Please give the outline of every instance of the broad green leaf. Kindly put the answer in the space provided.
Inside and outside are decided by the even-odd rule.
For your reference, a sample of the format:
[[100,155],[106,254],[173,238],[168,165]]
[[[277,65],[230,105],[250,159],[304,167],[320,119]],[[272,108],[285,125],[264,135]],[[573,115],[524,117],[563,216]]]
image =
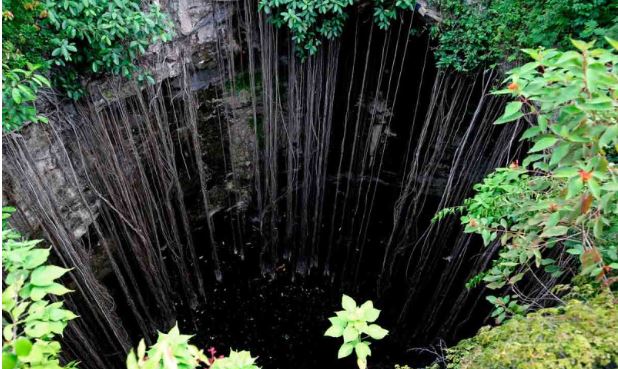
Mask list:
[[50,323],[46,322],[38,322],[31,325],[26,326],[25,331],[26,335],[29,337],[36,338],[40,338],[49,334],[52,333],[52,328]]
[[578,175],[578,169],[573,167],[563,167],[555,170],[552,174],[554,177],[559,178],[570,178]]
[[368,326],[368,328],[364,331],[372,338],[378,340],[383,338],[388,334],[388,330],[384,329],[378,325],[376,324],[372,324]]
[[600,199],[601,195],[601,189],[600,185],[596,179],[594,178],[590,178],[587,183],[590,190],[590,191],[595,198]]
[[16,355],[13,354],[8,352],[3,352],[2,355],[2,369],[14,369],[17,363],[17,359]]
[[364,359],[369,356],[371,355],[371,351],[369,345],[365,342],[358,342],[354,347],[357,357]]
[[544,230],[540,237],[544,237],[546,238],[559,236],[564,235],[567,233],[569,228],[565,226],[553,226],[555,227],[548,228]]
[[41,265],[46,262],[49,256],[50,250],[48,249],[38,248],[40,249],[34,249],[29,252],[26,259],[24,263],[24,268],[29,269],[33,269]]
[[568,143],[562,143],[556,147],[551,156],[550,163],[549,161],[550,166],[556,165],[557,164],[568,154],[571,147],[572,146]]
[[343,331],[343,336],[344,342],[350,342],[355,340],[359,337],[359,333],[355,328],[350,325],[347,325]]
[[553,136],[546,136],[537,140],[535,144],[529,151],[531,153],[541,151],[550,147],[555,144],[558,140],[559,139]]
[[606,41],[616,50],[618,51],[618,41],[613,39],[609,37],[605,37]]
[[334,338],[341,337],[343,334],[344,330],[342,327],[334,325],[332,325],[332,326],[328,328],[326,332],[324,334],[325,336],[336,337]]
[[373,308],[368,309],[363,312],[363,319],[367,322],[372,323],[370,322],[375,322],[378,318],[380,314],[380,310],[376,309],[372,307]]
[[342,328],[343,328],[346,326],[347,322],[344,320],[338,317],[330,317],[329,320],[333,326],[338,326]]
[[355,301],[350,297],[344,294],[342,297],[342,308],[347,311],[353,311],[355,310],[357,306]]
[[47,286],[53,284],[54,280],[60,277],[70,270],[56,266],[50,265],[41,266],[34,270],[32,273],[30,282],[36,286]]
[[606,147],[615,142],[618,136],[618,124],[614,124],[616,125],[609,126],[602,135],[599,140],[599,146],[602,148]]
[[12,97],[16,104],[21,104],[22,100],[22,96],[20,90],[17,88],[13,88],[11,91]]
[[29,355],[33,345],[32,344],[30,340],[24,337],[18,338],[15,342],[14,346],[16,355],[19,356],[23,357]]
[[352,353],[354,349],[354,345],[350,343],[345,343],[339,348],[338,353],[338,359],[340,359],[348,356]]

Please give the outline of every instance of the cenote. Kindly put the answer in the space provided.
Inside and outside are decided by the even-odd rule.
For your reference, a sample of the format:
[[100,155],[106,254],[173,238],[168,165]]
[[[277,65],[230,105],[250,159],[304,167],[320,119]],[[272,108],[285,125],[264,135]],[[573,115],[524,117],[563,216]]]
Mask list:
[[[481,236],[465,232],[457,215],[434,221],[439,210],[460,205],[474,193],[473,186],[496,168],[517,165],[531,146],[518,140],[526,126],[524,118],[503,126],[493,124],[504,112],[508,97],[491,94],[504,78],[504,66],[462,72],[438,66],[438,42],[430,30],[443,19],[437,10],[422,2],[395,11],[387,30],[379,24],[374,8],[363,3],[351,7],[336,37],[323,37],[313,52],[290,27],[279,27],[255,1],[188,2],[171,0],[164,2],[178,33],[169,41],[142,52],[139,65],[149,70],[155,83],[143,83],[101,73],[82,83],[87,94],[77,100],[47,95],[39,107],[51,123],[44,125],[28,124],[20,132],[3,135],[3,197],[17,209],[9,223],[31,238],[39,238],[52,247],[51,262],[72,269],[61,281],[74,292],[63,296],[66,306],[80,317],[69,323],[62,337],[62,363],[77,360],[81,369],[125,368],[126,355],[143,337],[148,345],[155,344],[158,332],[167,332],[176,324],[200,348],[226,353],[230,348],[248,350],[265,369],[355,368],[354,356],[337,360],[340,339],[323,336],[345,293],[360,302],[371,300],[381,313],[376,323],[390,331],[386,338],[373,342],[367,368],[390,368],[399,363],[421,368],[443,357],[442,349],[474,335],[482,326],[494,323],[485,285],[467,286],[468,281],[491,266],[500,246],[496,241],[485,247]],[[540,275],[520,277],[518,290],[532,299],[544,299],[553,286],[571,276]],[[568,266],[572,261],[551,250],[548,254]],[[332,18],[320,12],[320,22]]]

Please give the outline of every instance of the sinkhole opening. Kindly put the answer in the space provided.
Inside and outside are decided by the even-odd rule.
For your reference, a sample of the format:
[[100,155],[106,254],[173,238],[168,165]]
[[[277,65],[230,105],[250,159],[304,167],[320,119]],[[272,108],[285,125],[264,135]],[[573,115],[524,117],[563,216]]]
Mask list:
[[[373,344],[369,368],[392,368],[395,363],[425,365],[436,358],[425,349],[442,341],[450,344],[473,334],[485,321],[489,307],[482,304],[483,290],[466,291],[464,284],[483,249],[480,240],[469,239],[455,255],[454,246],[462,230],[455,225],[440,233],[439,249],[430,250],[431,259],[421,247],[435,212],[439,209],[457,147],[463,139],[461,126],[444,138],[432,124],[424,123],[436,104],[460,101],[451,108],[461,122],[470,120],[485,91],[475,78],[440,77],[433,58],[431,41],[419,18],[404,19],[391,33],[378,32],[361,12],[353,17],[341,38],[333,107],[326,180],[323,185],[323,208],[319,217],[302,218],[302,211],[290,217],[284,210],[275,213],[267,230],[262,225],[274,209],[259,212],[249,164],[244,170],[250,190],[242,205],[229,187],[230,173],[226,159],[238,154],[230,139],[230,127],[220,123],[226,107],[219,102],[224,92],[220,86],[207,86],[197,91],[199,132],[208,174],[207,187],[223,189],[217,192],[210,215],[203,206],[200,177],[188,169],[189,154],[179,149],[177,159],[191,231],[190,237],[204,278],[205,296],[182,288],[182,270],[178,269],[170,250],[163,250],[165,260],[177,278],[171,278],[175,316],[159,316],[156,298],[145,296],[152,309],[143,315],[165,330],[171,321],[177,321],[182,331],[195,336],[191,341],[202,348],[214,347],[222,353],[230,348],[250,350],[263,368],[331,368],[355,364],[337,361],[338,340],[322,336],[334,312],[340,309],[341,294],[346,293],[360,302],[371,299],[382,312],[378,322],[391,332],[385,339]],[[425,160],[434,164],[421,181],[418,212],[402,234],[393,232],[400,220],[394,212],[406,182],[406,169]],[[134,312],[113,275],[104,279],[114,298],[121,321],[135,343],[141,337],[140,328],[133,318]],[[165,86],[170,111],[184,102],[175,100],[177,87],[171,82]],[[281,169],[275,179],[283,193],[288,189],[288,171]],[[469,184],[482,175],[486,167],[480,164],[475,173],[461,173]],[[364,156],[348,155],[363,134]],[[277,232],[277,256],[266,255],[263,245],[273,243]],[[265,118],[259,114],[256,121],[248,115],[243,118],[248,126],[262,125]],[[308,240],[302,228],[303,221],[313,223],[314,234]],[[287,168],[283,148],[273,155],[282,168]],[[439,77],[445,89],[437,103],[433,99]],[[285,48],[279,54],[281,73],[288,69]],[[289,205],[284,195],[274,205],[283,209]],[[262,150],[266,137],[257,136],[254,143]],[[246,87],[246,76],[239,75],[235,83]],[[218,249],[218,263],[213,262],[211,248]],[[216,233],[214,238],[206,218],[210,217]],[[422,269],[421,277],[411,277],[416,268]],[[138,274],[136,286],[147,282]],[[310,250],[309,254],[296,252],[299,247]],[[287,228],[292,237],[282,237]],[[391,247],[394,257],[384,252]],[[247,56],[243,50],[238,61]],[[488,135],[497,138],[499,131]],[[301,186],[290,191],[303,191]]]

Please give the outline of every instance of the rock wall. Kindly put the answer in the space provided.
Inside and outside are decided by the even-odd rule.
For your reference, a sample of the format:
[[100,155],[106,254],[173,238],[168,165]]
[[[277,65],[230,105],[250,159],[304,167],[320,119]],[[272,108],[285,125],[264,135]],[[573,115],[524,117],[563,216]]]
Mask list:
[[[58,214],[64,221],[65,228],[77,238],[83,237],[99,211],[102,202],[88,188],[84,176],[88,169],[79,165],[82,161],[76,155],[77,138],[73,134],[69,121],[80,121],[66,118],[77,114],[72,103],[63,100],[53,93],[47,93],[37,102],[38,110],[49,118],[49,124],[29,124],[17,132],[3,138],[4,148],[11,135],[27,148],[28,160],[32,163],[25,174],[23,167],[17,168],[24,159],[17,157],[17,153],[5,149],[3,154],[2,183],[3,205],[13,205],[19,210],[12,220],[13,225],[22,232],[33,237],[44,237],[38,216],[31,211],[33,201],[37,201],[22,179],[24,174],[45,184],[50,196],[57,202]],[[215,89],[221,86],[220,75],[217,69],[217,41],[229,39],[225,34],[225,24],[230,22],[234,11],[231,4],[209,2],[197,0],[162,0],[160,4],[163,10],[168,13],[176,25],[175,36],[172,42],[152,45],[138,63],[148,66],[157,81],[169,79],[173,86],[184,71],[189,71],[191,91]],[[119,78],[111,77],[105,80],[89,81],[88,88],[94,104],[105,104],[110,100],[127,97],[135,93],[134,89]],[[230,119],[229,125],[235,139],[231,140],[229,150],[245,162],[250,159],[245,157],[251,144],[251,129],[246,122]],[[236,47],[235,45],[221,44],[220,47]]]

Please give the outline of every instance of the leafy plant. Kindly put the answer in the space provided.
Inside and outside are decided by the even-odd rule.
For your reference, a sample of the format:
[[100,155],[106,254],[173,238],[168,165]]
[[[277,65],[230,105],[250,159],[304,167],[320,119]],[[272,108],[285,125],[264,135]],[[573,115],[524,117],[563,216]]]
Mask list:
[[[151,4],[147,12],[140,9],[140,2],[135,0],[117,0],[113,1],[93,0],[47,0],[44,5],[48,12],[48,22],[55,32],[51,42],[54,46],[51,56],[54,64],[63,68],[69,66],[69,71],[74,71],[79,75],[90,73],[109,73],[127,78],[138,77],[139,80],[149,79],[153,78],[142,74],[140,68],[133,63],[135,59],[146,52],[148,46],[159,41],[166,42],[171,40],[173,25],[157,4]],[[59,81],[63,87],[72,92],[71,97],[81,97],[76,91],[75,79],[62,78],[61,72]]]
[[434,0],[431,4],[439,9],[443,17],[443,21],[435,25],[433,31],[439,39],[439,45],[436,51],[437,62],[440,67],[451,67],[460,71],[468,71],[481,66],[489,66],[506,61],[521,60],[524,56],[519,50],[525,47],[555,47],[565,49],[569,47],[568,36],[585,39],[600,38],[605,35],[618,38],[618,4],[611,0],[484,0],[472,2],[461,0]]
[[144,340],[140,341],[135,353],[132,349],[128,354],[126,363],[127,369],[162,369],[179,368],[184,369],[195,368],[202,362],[207,364],[208,358],[204,353],[196,347],[187,343],[192,336],[180,334],[177,324],[167,333],[159,333],[156,343],[146,351],[146,346]]
[[156,343],[147,350],[144,340],[141,340],[136,351],[131,350],[127,358],[126,365],[128,369],[192,369],[202,365],[210,367],[212,369],[260,369],[255,364],[255,358],[252,358],[248,351],[238,351],[230,350],[230,354],[226,357],[220,356],[217,358],[213,357],[216,352],[212,347],[209,351],[212,356],[209,358],[204,352],[193,345],[189,344],[190,335],[181,335],[177,325],[167,333],[159,333]]
[[367,366],[367,357],[371,355],[370,342],[366,339],[371,338],[377,340],[383,339],[389,332],[376,324],[368,324],[375,322],[379,316],[380,310],[374,308],[372,301],[367,301],[360,306],[349,296],[343,294],[342,301],[342,307],[344,310],[336,312],[336,316],[329,318],[332,326],[325,331],[325,336],[336,337],[334,338],[343,337],[343,342],[338,351],[338,358],[343,358],[348,356],[355,352],[357,359],[357,364],[360,369],[365,369]]
[[38,90],[42,87],[51,87],[47,78],[37,72],[41,67],[29,63],[26,70],[17,68],[4,70],[2,78],[3,82],[3,104],[2,109],[3,117],[2,126],[4,131],[11,131],[22,126],[24,122],[47,122],[47,118],[38,114],[34,104],[37,97]]
[[42,3],[37,0],[2,0],[3,18],[2,30],[3,30],[2,48],[3,64],[9,69],[19,68],[26,69],[28,64],[40,65],[43,71],[47,71],[47,57],[52,49],[50,42],[52,35],[51,30],[45,26],[45,21],[47,13]]
[[[465,225],[465,232],[480,234],[486,246],[494,241],[500,243],[501,249],[499,256],[480,278],[491,289],[511,288],[527,274],[541,270],[558,277],[562,272],[555,260],[546,256],[549,251],[557,249],[561,255],[571,255],[579,259],[580,274],[600,288],[610,289],[618,279],[618,246],[615,241],[618,237],[618,169],[616,163],[609,160],[607,154],[618,146],[618,58],[616,51],[594,48],[594,42],[571,41],[577,50],[563,52],[553,49],[523,50],[534,60],[509,72],[507,88],[495,93],[511,95],[515,100],[506,105],[504,114],[494,123],[501,124],[523,119],[531,123],[520,139],[530,141],[531,147],[521,166],[516,162],[507,168],[500,168],[486,177],[482,183],[475,186],[476,195],[465,201],[464,206],[439,212],[436,219],[457,211],[462,211],[461,223]],[[490,297],[498,309],[497,318],[504,319],[511,301]],[[614,49],[618,48],[617,41],[607,39]],[[520,307],[512,310],[522,312]]]
[[[2,241],[2,263],[5,289],[2,294],[3,330],[2,368],[6,369],[21,368],[33,368],[60,369],[64,367],[59,362],[60,344],[56,339],[64,330],[68,322],[78,316],[63,307],[63,301],[53,302],[46,296],[50,295],[61,296],[71,291],[56,281],[69,270],[47,264],[50,250],[36,247],[40,240],[24,240],[19,233],[7,226],[6,221],[15,209],[3,206],[2,213],[3,220]],[[63,368],[74,368],[76,363],[70,363]]]
[[255,365],[255,358],[252,358],[249,351],[238,351],[230,350],[230,354],[226,357],[218,358],[211,363],[210,369],[259,369],[259,367]]
[[136,58],[145,53],[148,46],[159,41],[165,42],[171,40],[173,25],[157,4],[150,5],[147,10],[142,10],[140,0],[47,0],[43,2],[36,0],[3,0],[3,32],[5,36],[3,43],[3,74],[4,130],[15,130],[27,122],[40,122],[45,120],[37,114],[34,105],[39,87],[49,87],[48,74],[54,85],[75,101],[85,94],[81,81],[94,75],[111,74],[153,83],[153,78],[135,63]]
[[[343,31],[344,24],[348,17],[346,10],[354,4],[354,0],[321,0],[317,1],[295,0],[259,0],[258,10],[270,16],[269,20],[278,28],[287,27],[293,40],[297,46],[297,54],[302,58],[317,53],[319,47],[324,39],[332,40],[340,36]],[[375,0],[373,14],[374,20],[380,29],[387,29],[392,21],[396,19],[398,10],[413,10],[416,3],[414,0]]]

